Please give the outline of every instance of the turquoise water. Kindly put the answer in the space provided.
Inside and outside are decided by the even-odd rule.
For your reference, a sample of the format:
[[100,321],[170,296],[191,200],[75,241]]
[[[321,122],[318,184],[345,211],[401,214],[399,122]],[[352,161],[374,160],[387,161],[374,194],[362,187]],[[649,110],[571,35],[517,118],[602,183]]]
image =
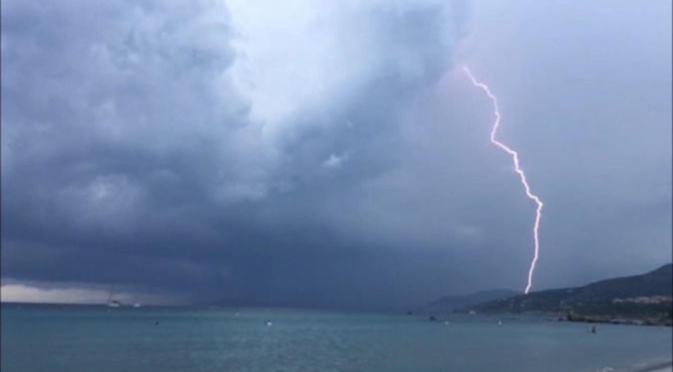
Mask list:
[[[670,328],[605,325],[598,325],[598,334],[590,334],[586,324],[547,321],[543,319],[505,319],[499,326],[497,317],[449,316],[450,324],[428,321],[426,317],[280,310],[217,310],[153,309],[59,308],[26,307],[19,309],[5,306],[2,311],[1,368],[3,372],[170,371],[510,371],[522,372],[533,371],[626,371],[671,359],[672,334]],[[264,325],[267,318],[273,322],[271,326]]]

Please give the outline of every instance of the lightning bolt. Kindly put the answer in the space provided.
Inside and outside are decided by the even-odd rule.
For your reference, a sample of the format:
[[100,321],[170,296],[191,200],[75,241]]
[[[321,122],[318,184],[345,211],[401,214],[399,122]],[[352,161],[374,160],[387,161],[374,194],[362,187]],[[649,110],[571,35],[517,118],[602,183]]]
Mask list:
[[534,256],[529,267],[527,284],[524,293],[528,294],[532,286],[534,272],[539,256],[539,229],[542,213],[543,203],[538,196],[532,193],[525,174],[520,165],[518,153],[503,143],[496,139],[497,131],[500,125],[501,117],[499,109],[497,97],[491,91],[487,85],[478,81],[467,66],[463,66],[463,69],[475,87],[482,89],[491,100],[493,104],[494,108],[495,121],[491,130],[490,139],[491,143],[508,153],[512,158],[515,171],[519,176],[527,197],[535,202],[537,206],[533,232],[534,244]]

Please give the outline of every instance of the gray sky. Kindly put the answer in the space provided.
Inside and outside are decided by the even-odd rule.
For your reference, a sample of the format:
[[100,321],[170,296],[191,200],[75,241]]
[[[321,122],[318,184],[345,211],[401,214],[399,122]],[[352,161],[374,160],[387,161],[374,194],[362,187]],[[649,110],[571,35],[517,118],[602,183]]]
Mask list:
[[575,285],[611,276],[640,273],[671,261],[671,1],[494,1],[399,0],[183,1],[64,1],[10,0],[2,1],[2,300],[101,301],[112,287],[124,300],[165,301],[207,301],[223,299],[238,304],[363,307],[402,306],[428,302],[439,296],[495,288],[523,289],[532,253],[533,204],[526,198],[508,156],[488,142],[493,109],[485,94],[471,85],[459,66],[465,64],[498,95],[503,119],[499,138],[518,150],[533,190],[545,201],[541,231],[541,254],[533,289]]

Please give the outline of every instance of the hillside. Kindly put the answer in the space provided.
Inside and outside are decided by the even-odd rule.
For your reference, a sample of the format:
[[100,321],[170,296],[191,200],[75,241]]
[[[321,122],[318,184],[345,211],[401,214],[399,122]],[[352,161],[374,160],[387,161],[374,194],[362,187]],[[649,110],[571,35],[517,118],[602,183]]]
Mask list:
[[672,324],[673,320],[673,267],[670,263],[658,269],[642,275],[623,277],[600,281],[580,287],[541,291],[483,303],[468,308],[482,312],[498,312],[519,313],[528,312],[541,313],[562,314],[572,320],[591,320],[602,321],[626,319],[648,322]]

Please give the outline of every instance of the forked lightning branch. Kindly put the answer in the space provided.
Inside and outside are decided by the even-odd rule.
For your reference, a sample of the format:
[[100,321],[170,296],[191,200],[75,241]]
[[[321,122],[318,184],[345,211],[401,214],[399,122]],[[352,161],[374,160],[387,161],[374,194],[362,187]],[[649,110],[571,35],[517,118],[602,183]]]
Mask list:
[[529,268],[527,284],[524,293],[528,294],[532,286],[534,272],[539,256],[539,227],[542,213],[543,203],[537,195],[533,194],[529,185],[525,174],[520,165],[518,153],[507,145],[499,141],[496,137],[500,125],[501,117],[499,109],[497,97],[491,91],[487,85],[477,80],[467,66],[463,66],[463,69],[471,81],[473,85],[483,90],[493,103],[495,120],[490,135],[490,141],[495,145],[510,155],[512,159],[515,171],[519,176],[527,197],[536,203],[536,214],[533,231],[534,249],[534,255]]

